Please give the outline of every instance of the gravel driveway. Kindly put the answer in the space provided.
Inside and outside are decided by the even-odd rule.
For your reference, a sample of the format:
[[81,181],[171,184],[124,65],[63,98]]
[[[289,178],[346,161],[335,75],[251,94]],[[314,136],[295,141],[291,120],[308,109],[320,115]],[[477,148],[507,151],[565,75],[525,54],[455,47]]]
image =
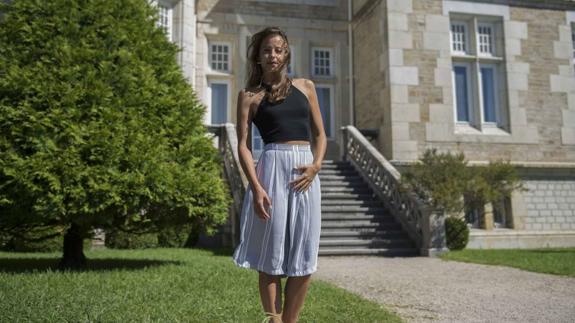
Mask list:
[[314,278],[330,282],[362,296],[382,304],[399,315],[407,322],[536,322],[571,323],[575,322],[575,278],[530,272],[508,267],[465,263],[424,257],[394,258],[372,257],[320,257]]

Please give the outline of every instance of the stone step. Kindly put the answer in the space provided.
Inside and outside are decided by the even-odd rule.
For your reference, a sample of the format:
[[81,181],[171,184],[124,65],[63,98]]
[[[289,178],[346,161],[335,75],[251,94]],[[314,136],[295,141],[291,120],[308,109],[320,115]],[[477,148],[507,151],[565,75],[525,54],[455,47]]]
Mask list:
[[376,230],[372,229],[368,230],[346,230],[341,228],[331,229],[326,229],[322,228],[321,232],[320,239],[347,239],[351,238],[362,239],[370,239],[375,237],[388,238],[407,238],[407,234],[401,230]]
[[319,256],[339,256],[362,255],[375,255],[396,257],[411,257],[420,256],[416,248],[356,248],[319,248]]
[[383,203],[377,200],[369,200],[351,199],[347,200],[329,199],[322,199],[322,207],[333,206],[354,205],[361,206],[384,207]]
[[340,192],[323,192],[322,190],[322,202],[325,198],[325,200],[362,200],[360,201],[369,200],[373,200],[374,198],[374,194],[370,192],[368,193],[362,193]]
[[321,217],[322,221],[340,221],[344,222],[355,221],[365,221],[381,223],[390,223],[395,222],[395,218],[391,215],[383,214],[376,214],[354,213],[326,213],[322,212],[322,216]]
[[325,175],[321,173],[319,175],[319,179],[323,181],[346,181],[359,182],[363,182],[363,179],[358,175],[347,175],[333,174]]
[[321,239],[319,247],[342,248],[356,247],[373,248],[412,248],[414,247],[412,243],[409,239],[385,238],[377,238],[373,239]]
[[363,194],[367,194],[371,193],[371,189],[368,188],[370,187],[365,186],[360,188],[352,187],[333,187],[327,186],[329,187],[323,187],[322,185],[321,190],[322,194],[325,193],[352,193]]
[[325,159],[322,161],[322,165],[350,165],[347,161],[343,161],[329,160],[325,160]]
[[[379,230],[402,230],[401,224],[394,222],[376,222],[356,220],[349,220],[347,221],[322,221],[321,225],[322,231],[332,229],[343,230],[354,230],[371,229],[376,231]],[[333,230],[331,231],[337,231]]]
[[364,189],[369,189],[369,188],[365,183],[359,182],[349,182],[341,181],[337,182],[333,181],[331,182],[327,181],[321,181],[321,184],[322,188],[343,187],[351,188]]
[[325,213],[356,213],[377,214],[387,214],[387,210],[382,207],[365,206],[349,205],[330,205],[328,206],[322,206],[322,214]]
[[359,175],[354,169],[350,168],[349,169],[343,168],[323,169],[323,168],[319,171],[319,175],[342,175],[359,176]]

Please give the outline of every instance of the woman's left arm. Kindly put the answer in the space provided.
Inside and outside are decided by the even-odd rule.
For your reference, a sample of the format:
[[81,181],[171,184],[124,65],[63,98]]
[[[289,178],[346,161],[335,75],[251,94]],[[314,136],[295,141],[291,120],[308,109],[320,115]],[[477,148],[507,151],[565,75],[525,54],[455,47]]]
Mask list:
[[302,171],[302,175],[292,182],[293,188],[299,191],[303,191],[307,190],[313,181],[314,178],[320,170],[325,155],[327,143],[326,137],[318,100],[314,82],[306,79],[304,82],[304,90],[308,97],[310,108],[312,140],[313,163],[310,165],[302,165],[297,167]]

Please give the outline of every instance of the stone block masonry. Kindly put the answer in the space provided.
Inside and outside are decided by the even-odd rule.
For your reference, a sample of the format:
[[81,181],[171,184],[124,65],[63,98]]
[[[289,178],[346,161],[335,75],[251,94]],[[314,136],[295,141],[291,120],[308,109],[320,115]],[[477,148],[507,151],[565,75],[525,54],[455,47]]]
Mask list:
[[525,217],[523,219],[526,230],[575,230],[575,180],[530,180],[525,182],[525,186],[529,191],[523,193],[526,211]]

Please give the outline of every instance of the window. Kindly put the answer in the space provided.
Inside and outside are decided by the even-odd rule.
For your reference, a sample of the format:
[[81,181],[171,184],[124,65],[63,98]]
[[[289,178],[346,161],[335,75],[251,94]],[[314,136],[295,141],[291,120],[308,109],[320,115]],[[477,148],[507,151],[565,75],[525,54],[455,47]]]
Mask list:
[[219,124],[227,122],[228,112],[228,84],[220,81],[220,82],[212,81],[214,82],[210,82],[209,86],[211,94],[210,95],[211,102],[210,107],[211,113],[211,124]]
[[467,29],[467,24],[459,22],[453,22],[451,26],[451,31],[452,49],[454,53],[466,54],[468,46],[467,47],[468,42]]
[[482,23],[478,23],[477,34],[478,32],[478,41],[479,51],[478,51],[480,55],[490,56],[494,56],[494,44],[493,46],[494,38],[494,27],[490,24]]
[[505,197],[493,204],[493,212],[494,228],[502,228],[509,227],[508,218],[510,218],[511,212],[511,200],[509,197]]
[[331,85],[316,85],[316,91],[317,95],[323,122],[327,138],[333,138],[334,119],[333,110],[334,103],[333,100],[333,93]]
[[452,15],[451,28],[451,48],[453,64],[453,84],[455,119],[458,124],[471,126],[481,131],[491,127],[498,127],[503,128],[506,124],[505,102],[506,91],[504,85],[504,68],[502,30],[502,24],[501,19],[486,17],[479,18],[472,16]]
[[333,56],[333,52],[331,48],[312,48],[312,75],[317,77],[318,76],[333,76],[334,74],[333,68],[334,64]]
[[165,32],[168,39],[173,41],[173,7],[169,4],[162,1],[152,1],[157,6],[159,15],[157,23],[158,27],[162,28]]
[[214,43],[210,43],[209,50],[210,66],[212,70],[223,72],[230,72],[230,46],[225,43],[216,42],[212,42]]
[[455,95],[456,108],[457,114],[457,121],[470,122],[471,106],[471,95],[470,91],[471,87],[470,85],[471,81],[470,76],[470,64],[466,63],[454,63],[454,73]]

